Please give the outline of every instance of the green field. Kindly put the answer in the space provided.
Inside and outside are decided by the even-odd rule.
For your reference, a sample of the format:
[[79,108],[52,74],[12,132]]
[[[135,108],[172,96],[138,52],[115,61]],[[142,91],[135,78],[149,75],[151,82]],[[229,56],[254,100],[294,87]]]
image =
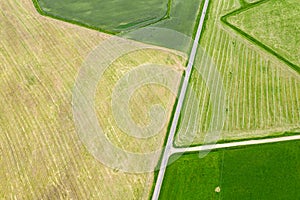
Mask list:
[[[200,159],[198,153],[186,154],[181,157],[167,168],[160,196],[160,200],[169,199],[183,200],[194,199],[222,199],[226,200],[239,199],[299,199],[300,175],[300,141],[287,142],[253,146],[215,151]],[[218,186],[221,192],[215,191]]]
[[[9,0],[1,2],[0,26],[5,31],[0,31],[0,133],[0,183],[0,199],[148,199],[150,194],[155,173],[127,173],[106,166],[93,157],[81,141],[74,122],[72,92],[78,72],[87,55],[101,43],[110,36],[99,32],[74,25],[75,24],[113,34],[135,30],[142,27],[156,27],[172,29],[190,36],[194,35],[203,0],[150,0],[146,1],[134,0],[88,0],[28,0],[24,1]],[[233,140],[280,135],[287,131],[300,132],[300,81],[299,74],[289,68],[289,64],[271,52],[254,43],[221,21],[222,17],[258,0],[239,0],[217,1],[211,0],[200,45],[213,60],[223,78],[214,80],[223,83],[226,93],[226,116],[220,140]],[[168,168],[160,199],[247,199],[272,198],[295,199],[300,177],[299,141],[286,143],[255,146],[238,149],[214,151],[201,160],[197,154],[186,154]],[[156,136],[146,139],[136,139],[126,134],[115,120],[112,108],[112,100],[114,88],[128,73],[144,63],[154,63],[171,67],[180,72],[184,71],[185,57],[160,48],[133,52],[125,55],[114,61],[100,79],[95,96],[95,107],[98,121],[111,143],[127,151],[138,153],[150,152],[162,146],[169,127],[166,123]],[[186,146],[193,136],[191,129],[195,130],[196,135],[193,145],[201,144],[211,125],[211,119],[218,119],[218,113],[212,111],[211,94],[199,71],[210,69],[205,58],[198,52],[174,143],[179,146]],[[147,112],[153,105],[160,104],[166,111],[167,122],[171,117],[171,112],[177,97],[163,86],[154,84],[141,87],[133,93],[129,102],[129,113],[135,123],[140,126],[146,126],[151,120]],[[280,21],[278,27],[284,29],[283,33],[274,32],[274,39],[280,46],[274,46],[268,38],[258,38],[292,62],[297,62],[299,51],[298,28],[297,24],[284,24]],[[241,23],[249,23],[243,28],[263,32],[248,21],[258,8],[254,8],[253,13],[240,13],[242,19],[229,19],[242,29]],[[288,5],[277,0],[276,12]],[[186,43],[178,49],[188,50],[191,43]],[[287,34],[295,43],[291,43],[281,34]],[[197,95],[194,100],[188,96],[193,92]],[[180,79],[174,79],[174,84],[179,85]],[[221,189],[220,193],[214,192],[217,187]],[[293,7],[296,20],[298,12]],[[263,16],[258,15],[257,20],[263,20]],[[36,12],[35,8],[43,15],[50,16],[45,17]],[[263,13],[270,12],[264,7]],[[289,195],[284,197],[283,190]],[[284,54],[289,48],[295,48]],[[289,33],[294,28],[296,32]]]
[[198,21],[197,18],[199,14],[202,9],[204,1],[202,0],[191,0],[187,1],[177,0],[172,0],[171,8],[170,13],[170,17],[153,25],[155,27],[169,28],[170,29],[175,30],[184,34],[188,36],[193,36],[193,34],[196,30],[196,26]]
[[[221,21],[221,17],[240,8],[239,1],[229,0],[231,1],[211,1],[208,11],[205,28],[200,42],[200,46],[210,57],[221,76],[218,81],[215,77],[214,82],[219,84],[222,83],[226,94],[225,103],[225,110],[226,114],[223,126],[219,140],[235,140],[280,135],[287,131],[292,131],[300,126],[300,77],[298,73],[291,69],[289,65],[259,46],[253,43]],[[218,113],[214,111],[211,105],[211,95],[209,90],[199,71],[207,70],[211,70],[210,66],[207,64],[207,60],[202,58],[200,50],[197,55],[186,98],[183,107],[175,141],[175,145],[180,146],[186,146],[190,144],[189,141],[193,140],[192,145],[202,144],[206,135],[209,131],[211,123],[211,119],[220,119]],[[189,98],[193,91],[196,95],[195,99]],[[293,45],[283,39],[282,44]],[[195,138],[193,139],[193,132],[195,132]],[[225,111],[219,110],[219,114]],[[297,56],[296,52],[293,53]]]
[[145,26],[159,21],[168,16],[170,2],[167,0],[150,0],[146,1],[134,0],[119,0],[115,1],[107,0],[93,0],[89,1],[79,0],[33,0],[40,13],[53,17],[92,28],[111,33],[116,33],[129,30],[135,28]]
[[250,6],[236,11],[228,15],[225,19],[229,24],[231,26],[243,35],[258,45],[261,46],[274,55],[281,59],[300,73],[300,27],[300,2],[297,0],[275,0],[271,1],[263,1],[257,5]]
[[[202,0],[191,0],[187,1],[177,0],[172,0],[171,8],[170,11],[170,15],[168,18],[151,25],[151,26],[148,27],[154,27],[163,28],[167,29],[174,30],[183,34],[188,38],[188,37],[193,38],[195,34],[197,26],[198,19],[202,9],[204,1]],[[190,52],[191,44],[192,46],[192,41],[187,41],[182,44],[181,45],[177,40],[175,44],[179,43],[180,45],[180,46],[176,48],[176,49],[184,52],[188,54]],[[166,46],[167,48],[171,48],[163,43],[165,42],[161,40],[161,43],[155,45],[162,46]],[[147,41],[143,41],[146,42],[147,44]]]
[[[204,2],[203,0],[190,0],[186,2],[179,0],[168,0],[132,1],[126,0],[110,1],[92,0],[87,2],[80,0],[65,0],[61,1],[55,0],[33,0],[37,9],[41,14],[79,25],[105,32],[114,34],[124,32],[129,33],[126,37],[131,38],[129,32],[142,27],[153,28],[162,28],[174,30],[184,34],[190,37],[194,36],[197,26],[197,21],[199,21],[199,14]],[[191,45],[190,40],[175,49],[183,51],[188,53]],[[132,38],[146,43],[151,43],[148,37],[144,38],[137,38],[136,35]],[[164,44],[164,39],[158,43],[153,43],[153,44],[169,48],[169,46]]]

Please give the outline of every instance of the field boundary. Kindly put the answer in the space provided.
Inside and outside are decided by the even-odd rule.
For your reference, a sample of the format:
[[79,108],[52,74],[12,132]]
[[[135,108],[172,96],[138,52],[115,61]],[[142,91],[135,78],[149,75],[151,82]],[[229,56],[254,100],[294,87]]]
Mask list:
[[[238,142],[252,140],[256,140],[269,139],[281,137],[294,136],[299,135],[299,133],[297,132],[289,131],[285,131],[283,132],[272,132],[272,135],[260,136],[248,138],[234,139],[226,139],[220,140],[215,144],[223,144],[235,142]],[[174,145],[173,143],[174,148],[185,148],[196,147],[198,146],[207,145],[203,143],[193,144],[189,146],[183,145],[176,145],[174,140]]]
[[[174,142],[174,138],[171,146],[169,152],[167,152],[167,156],[166,155],[167,148],[162,156],[158,165],[161,169],[157,172],[155,172],[154,179],[155,185],[152,186],[155,188],[153,195],[149,197],[153,200],[157,200],[159,197],[160,191],[155,191],[157,188],[161,188],[163,183],[164,174],[167,169],[167,165],[163,162],[166,156],[168,160],[172,156],[178,154],[182,154],[182,155],[191,153],[200,152],[215,151],[219,149],[230,148],[245,148],[249,146],[264,144],[275,143],[290,141],[300,140],[300,136],[298,132],[291,131],[274,132],[275,135],[259,136],[252,138],[235,139],[221,140],[214,144],[196,144],[188,147],[184,146],[176,146]],[[267,2],[270,0],[262,0],[257,2],[251,3],[242,0],[239,1],[243,3],[240,8],[225,15],[220,18],[221,22],[227,25],[236,31],[248,40],[255,43],[259,46],[278,58],[280,60],[287,64],[290,67],[297,72],[300,73],[300,68],[270,48],[249,35],[248,35],[239,29],[228,22],[227,19],[229,16],[234,15],[262,4]],[[167,140],[164,142],[168,145],[169,141],[173,134],[167,134]],[[206,19],[202,24],[202,31],[204,31],[206,23]],[[171,118],[174,121],[174,113]],[[209,8],[205,13],[207,14],[209,12]],[[197,22],[197,26],[202,23]],[[180,102],[176,101],[175,105]],[[208,4],[208,8],[212,5]],[[204,13],[203,9],[201,12]],[[158,180],[160,178],[163,180]],[[174,109],[173,112],[176,112]],[[156,184],[159,182],[159,185]]]
[[117,33],[109,31],[108,31],[95,26],[90,25],[73,20],[66,19],[62,17],[50,14],[44,11],[40,6],[38,2],[38,0],[32,0],[35,7],[38,13],[43,16],[48,17],[65,22],[80,26],[86,28],[94,30],[108,34],[114,35]]
[[257,2],[246,4],[246,6],[242,6],[242,7],[227,14],[221,17],[221,22],[223,23],[238,33],[246,39],[251,42],[255,44],[274,56],[286,64],[291,68],[297,72],[299,75],[300,73],[300,67],[297,65],[293,63],[283,56],[278,53],[270,47],[266,45],[262,42],[243,31],[237,27],[228,22],[228,17],[236,15],[252,8],[268,2],[271,0],[262,0]]
[[300,135],[294,135],[292,136],[285,136],[281,137],[269,138],[257,140],[251,140],[253,139],[243,141],[233,142],[224,143],[220,144],[204,145],[197,146],[193,147],[185,148],[174,148],[173,147],[171,156],[172,155],[179,153],[187,153],[198,152],[215,150],[220,149],[230,148],[243,147],[262,144],[276,143],[288,141],[293,141],[300,140]]
[[[39,14],[43,16],[52,18],[58,20],[62,21],[76,25],[86,28],[94,30],[108,34],[113,35],[114,35],[118,34],[122,32],[126,32],[129,30],[119,31],[109,31],[89,24],[74,20],[64,18],[64,17],[59,16],[45,12],[40,6],[39,4],[39,0],[32,0],[34,6]],[[167,10],[163,17],[162,17],[159,19],[154,21],[154,22],[143,25],[136,27],[137,26],[132,26],[132,30],[134,30],[137,28],[142,28],[150,25],[155,24],[159,22],[169,18],[170,16],[172,1],[174,0],[168,0],[167,6]],[[141,23],[149,21],[150,20],[148,20],[141,22]]]

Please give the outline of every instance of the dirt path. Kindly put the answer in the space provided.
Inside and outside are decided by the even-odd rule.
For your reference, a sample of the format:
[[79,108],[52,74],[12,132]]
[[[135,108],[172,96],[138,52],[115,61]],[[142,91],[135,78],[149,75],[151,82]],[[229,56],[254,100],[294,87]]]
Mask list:
[[264,144],[280,142],[296,140],[300,140],[300,135],[296,135],[294,136],[288,136],[273,138],[264,139],[252,140],[243,141],[226,143],[222,144],[206,145],[199,146],[186,148],[173,148],[171,154],[187,152],[207,151],[210,150],[226,148],[235,147],[245,146],[252,145]]

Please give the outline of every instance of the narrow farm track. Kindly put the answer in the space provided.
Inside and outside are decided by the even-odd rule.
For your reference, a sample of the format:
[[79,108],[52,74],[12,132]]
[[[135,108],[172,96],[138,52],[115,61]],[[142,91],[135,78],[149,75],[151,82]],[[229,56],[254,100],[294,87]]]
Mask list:
[[173,148],[172,150],[172,154],[180,153],[197,152],[212,150],[228,148],[239,147],[253,145],[265,144],[281,142],[289,141],[293,141],[300,140],[300,135],[297,135],[293,136],[289,136],[281,137],[266,139],[255,140],[251,140],[236,142],[231,142],[222,144],[206,145],[202,145],[194,147],[184,148]]

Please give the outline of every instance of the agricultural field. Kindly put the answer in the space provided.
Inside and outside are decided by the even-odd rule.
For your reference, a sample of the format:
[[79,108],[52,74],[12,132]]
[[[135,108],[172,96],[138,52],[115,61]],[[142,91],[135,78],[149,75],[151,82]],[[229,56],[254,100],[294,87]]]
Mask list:
[[77,1],[71,0],[33,0],[37,8],[41,14],[78,24],[109,33],[117,33],[144,26],[157,22],[169,16],[169,8],[170,0],[158,0],[142,1],[136,0],[132,1],[124,0],[113,1],[109,0],[95,0],[87,1],[81,0]]
[[[206,135],[210,130],[211,123],[220,119],[221,114],[225,112],[224,126],[220,130],[220,136],[219,141],[235,140],[283,135],[286,132],[296,132],[300,125],[300,78],[297,72],[283,61],[270,53],[265,49],[253,43],[218,19],[229,13],[241,8],[239,1],[232,1],[211,1],[207,17],[206,25],[200,42],[200,46],[197,55],[193,72],[179,123],[175,140],[175,145],[180,146],[184,146],[189,145],[192,140],[192,145],[202,144]],[[211,67],[207,60],[202,58],[204,51],[212,61],[215,68],[219,71],[220,75],[219,80],[214,80],[215,85],[222,84],[225,92],[225,110],[214,111],[220,107],[212,108],[211,99],[211,93],[201,75],[202,71],[211,70]],[[279,44],[292,45],[296,45],[297,42],[292,44],[284,39]],[[246,11],[249,13],[254,9],[253,14],[257,12],[254,6]],[[298,21],[291,21],[290,27],[294,27]],[[192,93],[196,94],[196,98],[189,98]],[[258,24],[256,30],[263,26]],[[293,56],[300,55],[295,51]],[[294,32],[290,34],[293,37]],[[268,30],[267,33],[273,32]]]
[[[151,197],[163,199],[263,199],[270,198],[297,199],[300,175],[299,141],[254,145],[215,150],[203,158],[190,147],[215,142],[221,143],[296,134],[300,134],[300,76],[299,21],[300,5],[298,0],[229,0],[225,1],[203,0],[117,0],[113,1],[103,0],[9,0],[0,2],[0,133],[0,183],[0,199],[147,199]],[[102,143],[102,139],[118,151],[112,152]],[[103,153],[111,163],[100,160]],[[141,155],[151,159],[133,160]],[[157,168],[162,165],[175,161],[166,168]],[[148,170],[132,171],[142,166]]]
[[204,1],[202,0],[191,0],[187,2],[184,2],[180,0],[172,0],[171,3],[170,12],[170,16],[166,19],[152,25],[150,26],[165,28],[171,29],[177,31],[186,35],[192,37],[195,32],[195,28],[197,28],[196,26],[199,19],[197,19],[199,14],[202,9]]
[[[149,31],[148,28],[161,28],[173,30],[181,33],[191,38],[194,36],[199,14],[204,2],[203,0],[191,0],[187,2],[184,2],[180,0],[153,0],[144,2],[142,1],[130,1],[126,0],[110,1],[93,0],[88,2],[79,0],[75,2],[70,0],[60,1],[38,0],[33,0],[36,6],[36,8],[41,14],[64,21],[109,33],[116,34],[120,34],[125,37],[140,41],[146,43],[150,43],[159,46],[170,48],[163,40],[158,43],[152,43],[147,36],[144,38],[137,38],[135,30],[146,28],[146,33]],[[175,48],[188,54],[191,46],[191,41],[187,41]],[[132,30],[135,36],[130,35]]]
[[[296,199],[299,197],[300,161],[300,141],[286,142],[251,146],[240,148],[223,149],[212,152],[205,157],[200,159],[198,153],[194,153],[186,154],[182,156],[167,168],[164,181],[159,199],[182,199],[186,200],[191,199],[222,199],[226,200],[235,199]],[[175,154],[172,159],[176,158]]]
[[[31,0],[23,0],[19,1],[9,0],[0,2],[1,11],[0,16],[0,111],[0,156],[0,199],[84,199],[88,197],[94,199],[124,199],[124,195],[129,199],[148,199],[153,179],[153,173],[130,174],[115,170],[105,166],[91,155],[82,143],[76,131],[72,111],[72,92],[78,72],[86,56],[102,42],[111,36],[81,27],[42,16],[38,13]],[[135,52],[117,60],[103,78],[102,82],[115,83],[117,77],[123,75],[127,70],[120,71],[116,70],[117,66],[121,67],[123,62],[128,62],[138,64],[145,61],[154,62],[165,59],[167,63],[161,61],[160,64],[167,64],[171,67],[177,68],[185,59],[162,49]],[[133,116],[138,115],[138,123],[145,123],[146,118],[144,109],[148,109],[150,103],[162,103],[169,115],[175,97],[159,86],[148,87],[136,92],[132,99],[131,110]],[[99,109],[103,104],[103,97],[113,87],[110,85],[102,85],[94,99]],[[141,144],[130,140],[124,147],[134,151],[139,151],[146,141]],[[145,93],[153,97],[159,96],[160,100],[150,100],[144,105],[137,105],[137,102],[143,101]],[[148,150],[151,150],[153,142],[163,142],[164,130],[162,135],[149,142]],[[108,132],[108,137],[116,143],[119,138],[124,139]],[[107,91],[102,92],[101,87],[105,87]],[[102,112],[97,112],[101,118]],[[100,122],[106,123],[105,119]]]
[[300,73],[300,41],[299,37],[300,33],[299,23],[300,19],[299,13],[300,9],[300,2],[296,0],[290,0],[284,1],[276,0],[274,1],[263,1],[258,5],[249,6],[244,9],[241,9],[227,15],[224,20],[225,20],[232,26],[242,34],[251,39],[258,45],[265,47],[280,59],[282,59],[289,65]]
[[[121,78],[126,76],[126,74],[138,68],[137,66],[147,63],[153,63],[161,65],[177,67],[178,73],[177,80],[174,80],[174,88],[178,88],[180,83],[181,77],[186,59],[177,55],[172,55],[170,52],[162,50],[142,50],[144,51],[135,52],[128,54],[118,59],[107,69],[98,83],[95,105],[99,121],[107,136],[114,145],[131,152],[137,152],[139,153],[155,151],[158,147],[162,146],[166,135],[168,123],[175,99],[177,93],[172,93],[168,87],[158,84],[143,85],[137,89],[131,97],[129,103],[129,115],[138,126],[145,127],[153,120],[148,114],[149,111],[153,105],[161,105],[168,115],[166,116],[167,121],[159,132],[147,139],[139,139],[131,136],[120,128],[112,109],[113,92]],[[137,84],[137,78],[135,78],[131,85]],[[149,73],[146,77],[149,78]],[[155,124],[160,125],[160,122]]]
[[[191,53],[190,52],[191,46],[194,38],[197,26],[197,22],[199,21],[199,16],[200,12],[203,8],[204,0],[192,0],[184,2],[185,1],[179,0],[172,0],[171,3],[170,11],[170,15],[167,19],[163,20],[151,25],[146,28],[152,28],[150,27],[157,28],[161,28],[173,30],[179,32],[179,33],[184,35],[184,37],[191,39],[187,41],[182,44],[177,48],[176,49],[186,53],[187,54]],[[162,41],[161,43],[156,45],[163,46],[164,46],[164,42]],[[180,43],[177,40],[176,43]]]

